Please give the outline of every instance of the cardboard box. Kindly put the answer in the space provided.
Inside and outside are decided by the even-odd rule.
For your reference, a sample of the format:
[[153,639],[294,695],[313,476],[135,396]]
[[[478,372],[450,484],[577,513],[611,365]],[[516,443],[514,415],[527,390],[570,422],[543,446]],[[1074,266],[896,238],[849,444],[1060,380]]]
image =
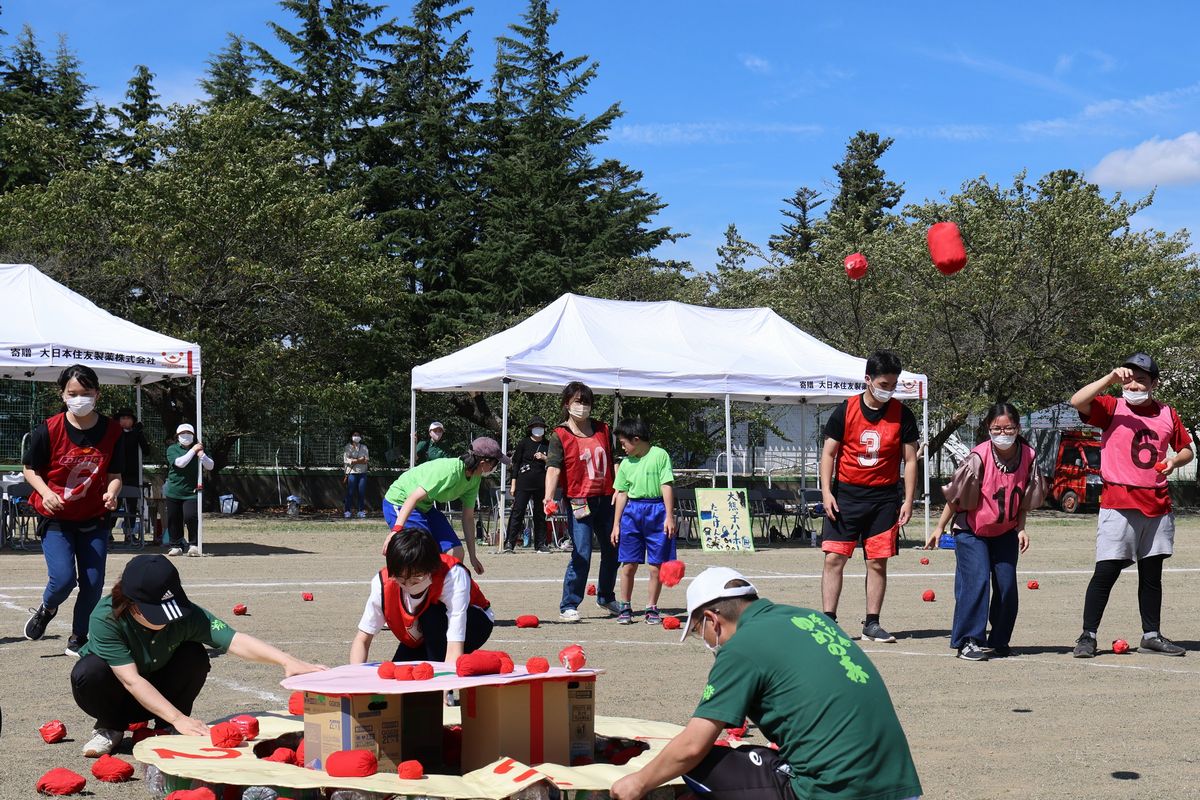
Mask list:
[[581,755],[592,756],[594,748],[595,675],[583,675],[574,677],[470,688],[463,691],[462,706],[463,743],[462,768],[464,773],[483,767],[504,756],[531,765],[546,762],[569,765],[572,757]]
[[443,695],[440,691],[397,695],[327,695],[305,691],[304,728],[306,759],[319,758],[322,765],[331,753],[341,750],[362,749],[375,753],[381,772],[394,771],[400,762],[407,759],[418,759],[424,764],[440,764],[441,760]]

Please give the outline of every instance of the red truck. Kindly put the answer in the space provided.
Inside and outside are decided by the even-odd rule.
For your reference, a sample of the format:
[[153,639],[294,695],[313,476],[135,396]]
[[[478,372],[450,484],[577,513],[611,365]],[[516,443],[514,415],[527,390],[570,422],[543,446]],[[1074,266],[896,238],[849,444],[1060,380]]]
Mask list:
[[1100,473],[1101,449],[1099,433],[1084,431],[1063,431],[1049,450],[1055,453],[1052,471],[1046,470],[1051,486],[1049,500],[1055,503],[1066,513],[1075,513],[1083,504],[1098,505],[1102,484]]

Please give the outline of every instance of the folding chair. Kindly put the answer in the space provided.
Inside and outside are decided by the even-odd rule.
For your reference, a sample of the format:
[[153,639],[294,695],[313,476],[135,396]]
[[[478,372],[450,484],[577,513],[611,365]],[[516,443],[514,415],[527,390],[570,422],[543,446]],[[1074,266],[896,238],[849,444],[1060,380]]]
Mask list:
[[[139,550],[145,547],[145,533],[148,528],[147,502],[146,501],[149,484],[124,486],[118,496],[117,510],[113,512],[114,530],[117,522],[121,523],[124,539],[121,545]],[[133,512],[129,510],[127,501],[135,500]]]
[[689,540],[694,536],[698,538],[698,528],[696,514],[696,498],[694,485],[687,487],[678,487],[674,489],[676,512],[679,529],[677,533],[677,538]]

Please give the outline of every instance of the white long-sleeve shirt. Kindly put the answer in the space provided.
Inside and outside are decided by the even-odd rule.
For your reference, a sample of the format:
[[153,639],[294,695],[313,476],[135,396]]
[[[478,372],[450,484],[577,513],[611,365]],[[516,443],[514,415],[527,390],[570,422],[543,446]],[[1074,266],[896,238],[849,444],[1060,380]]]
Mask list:
[[[465,642],[468,609],[470,605],[470,593],[471,579],[466,569],[449,569],[439,600],[446,606],[448,619],[447,642]],[[371,636],[377,635],[387,624],[383,609],[382,580],[378,573],[370,582],[369,596],[358,626],[359,630]],[[407,610],[411,613],[424,600],[424,593],[412,596],[401,588],[401,596]],[[485,611],[489,618],[495,620],[490,608]]]
[[[184,454],[175,459],[175,466],[179,468],[184,468],[191,462],[196,452],[189,448]],[[204,452],[202,452],[200,462],[203,469],[211,471],[216,463]]]

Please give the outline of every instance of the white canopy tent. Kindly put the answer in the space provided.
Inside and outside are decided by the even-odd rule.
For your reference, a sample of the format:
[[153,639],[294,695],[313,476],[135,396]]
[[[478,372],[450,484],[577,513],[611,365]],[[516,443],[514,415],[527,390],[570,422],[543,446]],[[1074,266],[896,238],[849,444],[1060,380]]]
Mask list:
[[[519,324],[450,355],[416,367],[412,373],[410,462],[415,460],[416,402],[417,392],[502,391],[503,448],[507,452],[509,390],[554,393],[571,380],[581,380],[602,394],[724,400],[726,421],[726,452],[732,452],[730,412],[731,401],[763,403],[837,403],[864,390],[865,359],[841,352],[793,326],[769,308],[716,309],[671,302],[634,302],[605,300],[567,294]],[[928,387],[926,375],[902,372],[895,397],[922,402],[923,441],[928,442]],[[926,469],[924,492],[926,532],[929,525],[929,477]],[[732,464],[729,458],[726,471],[727,484],[732,487]]]
[[[141,413],[141,385],[176,378],[194,378],[196,382],[196,436],[201,442],[201,368],[200,347],[147,329],[111,314],[27,264],[0,264],[0,375],[3,379],[54,382],[63,368],[80,363],[94,369],[103,384],[130,385],[136,386],[139,417]],[[203,549],[203,514],[199,515],[198,546]],[[202,486],[198,486],[198,502],[202,503]]]

